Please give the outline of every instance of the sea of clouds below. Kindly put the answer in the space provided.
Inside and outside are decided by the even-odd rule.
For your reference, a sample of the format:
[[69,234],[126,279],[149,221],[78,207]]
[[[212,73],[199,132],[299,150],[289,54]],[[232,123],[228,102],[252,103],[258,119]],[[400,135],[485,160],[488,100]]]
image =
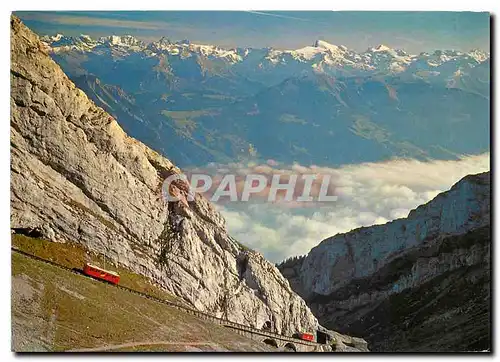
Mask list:
[[278,262],[292,256],[305,255],[325,238],[363,226],[385,223],[395,219],[406,217],[410,210],[431,200],[439,193],[447,190],[464,176],[490,170],[490,153],[479,155],[465,156],[455,161],[437,161],[397,160],[378,163],[369,163],[343,166],[338,168],[325,168],[314,166],[292,165],[287,167],[270,162],[263,165],[211,165],[204,170],[212,175],[218,172],[243,175],[255,173],[284,174],[304,174],[311,173],[331,176],[338,199],[334,202],[315,203],[313,207],[292,202],[284,202],[270,203],[264,198],[246,202],[224,202],[216,205],[226,220],[229,233],[239,241],[249,247],[262,253],[269,261]]

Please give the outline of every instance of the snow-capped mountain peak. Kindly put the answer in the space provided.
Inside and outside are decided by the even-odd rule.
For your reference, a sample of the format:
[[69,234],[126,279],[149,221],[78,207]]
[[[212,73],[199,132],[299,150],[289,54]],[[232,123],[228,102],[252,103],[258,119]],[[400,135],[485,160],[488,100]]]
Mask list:
[[119,36],[115,35],[105,37],[101,37],[99,40],[100,43],[108,44],[113,46],[130,47],[143,47],[144,43],[136,38],[130,35]]
[[57,42],[61,40],[64,36],[63,34],[57,33],[56,35],[52,36],[47,35],[42,37],[42,41],[49,42]]
[[314,47],[321,48],[332,51],[336,51],[340,50],[342,51],[346,51],[347,49],[346,47],[342,45],[338,46],[327,42],[322,40],[316,40],[314,44]]
[[479,62],[482,62],[488,59],[489,59],[489,54],[481,50],[477,49],[473,49],[467,53],[470,56]]
[[152,42],[148,44],[147,49],[151,50],[151,51],[156,53],[168,50],[168,49],[172,48],[173,44],[171,40],[165,37],[163,37],[156,41]]
[[57,52],[60,51],[67,51],[74,50],[85,51],[89,51],[96,46],[97,42],[87,35],[82,34],[76,37],[69,37],[62,34],[58,34],[54,36],[45,36],[41,37],[41,40],[48,45],[49,45],[52,50]]
[[242,61],[242,56],[238,54],[237,49],[224,49],[214,45],[206,45],[194,44],[186,40],[184,40],[173,43],[168,39],[163,37],[158,41],[148,44],[147,49],[154,53],[164,53],[175,56],[180,56],[184,58],[187,58],[197,54],[206,57],[222,58],[231,63]]
[[407,73],[422,77],[438,76],[447,79],[467,74],[469,70],[489,59],[489,53],[476,49],[466,52],[454,50],[439,50],[412,55],[401,49],[395,49],[383,44],[372,47],[363,52],[357,52],[342,45],[335,45],[319,38],[311,45],[292,50],[282,50],[270,48],[257,49],[237,48],[223,48],[216,45],[190,43],[189,39],[174,42],[165,37],[147,44],[130,35],[119,36],[113,35],[100,38],[96,41],[87,35],[69,37],[62,34],[41,37],[53,53],[62,53],[71,51],[109,53],[114,57],[125,57],[130,53],[143,52],[146,57],[154,57],[162,54],[183,59],[194,57],[208,58],[224,62],[229,66],[239,63],[243,63],[263,69],[270,69],[276,67],[293,67],[295,73],[310,70],[317,72],[331,72],[335,74],[384,74]]
[[380,44],[375,47],[370,48],[369,51],[372,52],[385,52],[394,51],[393,49],[383,44]]
[[[302,62],[317,61],[324,61],[328,63],[342,63],[342,59],[349,51],[346,46],[340,45],[341,46],[334,45],[322,40],[316,40],[313,45],[293,50],[273,50],[269,51],[266,59],[274,64],[281,63],[286,63],[286,58],[291,58],[296,61]],[[316,62],[313,66],[317,66]]]

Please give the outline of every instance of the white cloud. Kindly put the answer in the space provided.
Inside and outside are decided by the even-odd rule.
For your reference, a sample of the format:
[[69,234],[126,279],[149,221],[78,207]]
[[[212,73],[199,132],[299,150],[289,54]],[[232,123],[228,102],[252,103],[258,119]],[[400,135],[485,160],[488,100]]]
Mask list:
[[397,160],[380,163],[372,163],[344,166],[336,169],[313,166],[294,165],[287,168],[279,165],[275,167],[256,165],[224,165],[226,172],[253,173],[258,166],[259,172],[289,174],[298,173],[331,174],[338,200],[336,202],[318,203],[308,207],[297,207],[297,203],[289,203],[275,204],[262,202],[252,203],[227,203],[218,206],[226,220],[229,233],[242,243],[261,252],[272,262],[278,262],[288,257],[308,253],[310,249],[326,238],[338,233],[347,232],[358,227],[384,223],[399,218],[406,217],[410,210],[429,201],[439,193],[447,190],[464,176],[489,170],[490,157],[489,153],[475,156],[468,156],[456,161],[435,161],[425,162],[414,160]]

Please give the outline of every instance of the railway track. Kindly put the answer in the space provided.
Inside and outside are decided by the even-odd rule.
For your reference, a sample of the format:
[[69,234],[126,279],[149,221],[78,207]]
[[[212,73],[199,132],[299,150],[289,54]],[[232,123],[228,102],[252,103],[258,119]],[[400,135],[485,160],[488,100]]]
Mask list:
[[295,338],[284,336],[274,333],[261,330],[234,322],[214,316],[210,314],[191,308],[181,304],[163,299],[117,284],[112,284],[108,282],[85,275],[81,270],[64,266],[54,262],[23,251],[15,247],[11,247],[11,251],[18,253],[27,257],[64,270],[88,279],[105,284],[109,286],[115,287],[123,290],[171,307],[178,309],[187,313],[223,326],[237,330],[283,341],[310,346],[315,346],[320,345],[316,342],[305,341]]

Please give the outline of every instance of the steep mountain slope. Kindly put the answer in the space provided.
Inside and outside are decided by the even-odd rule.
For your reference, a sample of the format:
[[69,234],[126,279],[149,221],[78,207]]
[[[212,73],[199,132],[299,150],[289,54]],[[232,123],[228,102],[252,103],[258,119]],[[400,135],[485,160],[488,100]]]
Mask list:
[[338,328],[345,333],[357,333],[367,340],[371,349],[378,351],[454,351],[483,350],[491,348],[490,281],[490,256],[491,234],[490,205],[490,172],[468,176],[428,203],[410,212],[408,218],[396,220],[387,224],[357,229],[345,234],[340,234],[324,240],[304,258],[291,260],[280,265],[279,269],[289,280],[294,290],[304,297],[322,324],[332,328]]
[[38,38],[14,16],[11,20],[11,229],[39,228],[44,238],[55,241],[73,241],[84,245],[90,250],[106,255],[110,260],[147,277],[200,309],[237,322],[260,328],[268,321],[274,321],[276,332],[288,335],[301,331],[314,331],[320,327],[304,301],[292,291],[288,283],[274,266],[265,260],[261,254],[246,249],[227,234],[224,220],[204,198],[197,196],[194,201],[186,201],[186,185],[179,181],[165,191],[181,196],[181,201],[165,203],[162,196],[162,183],[165,177],[181,172],[171,162],[126,134],[109,114],[95,105],[67,77],[49,56]]
[[211,162],[246,161],[274,159],[285,164],[298,163],[333,165],[386,160],[396,157],[454,159],[463,154],[487,152],[489,147],[489,55],[480,51],[463,52],[442,50],[414,55],[381,45],[360,53],[319,40],[314,45],[295,50],[255,49],[222,49],[216,46],[192,44],[187,41],[174,43],[164,38],[146,45],[131,37],[107,37],[95,40],[85,36],[70,38],[59,35],[55,37],[45,37],[46,48],[80,89],[84,90],[92,100],[118,119],[125,131],[182,166],[201,166]]

